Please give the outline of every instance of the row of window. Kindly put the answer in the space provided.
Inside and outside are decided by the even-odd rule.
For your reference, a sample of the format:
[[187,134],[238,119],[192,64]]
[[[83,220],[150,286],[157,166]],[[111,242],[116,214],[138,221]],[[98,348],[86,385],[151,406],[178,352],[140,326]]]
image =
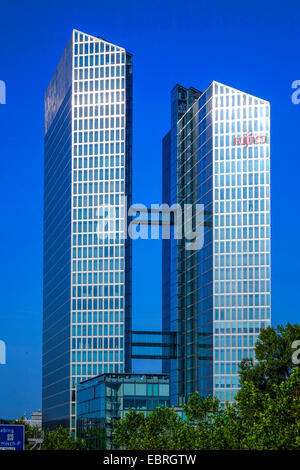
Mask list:
[[73,170],[73,181],[76,182],[88,181],[91,182],[97,181],[99,182],[103,181],[107,181],[111,182],[113,180],[115,181],[120,180],[124,180],[125,175],[125,171],[124,167],[120,168],[113,168],[102,170],[104,169],[96,170],[98,169],[92,170]]
[[247,280],[238,282],[234,281],[220,282],[215,282],[215,292],[216,294],[220,293],[223,294],[247,293],[270,292],[271,285],[271,281],[263,279],[259,281],[249,281]]
[[239,363],[237,362],[215,362],[214,366],[215,374],[237,374],[239,371]]
[[214,108],[228,108],[235,112],[236,118],[240,119],[241,118],[262,118],[269,117],[269,106],[265,105],[257,105],[246,103],[241,103],[241,95],[232,94],[231,96],[216,96],[214,100]]
[[259,212],[255,213],[229,214],[214,215],[214,227],[241,227],[245,228],[245,226],[251,226],[256,225],[254,226],[270,225],[270,213],[268,212],[262,213],[264,212]]
[[109,89],[109,86],[105,86],[100,83],[111,78],[124,77],[125,75],[125,68],[126,67],[122,66],[111,67],[107,67],[79,69],[74,69],[74,92],[77,93],[78,92],[97,91],[100,89]]
[[123,251],[125,246],[121,245],[120,248],[120,255],[117,251],[119,252],[118,247],[114,246],[102,248],[101,246],[88,246],[82,245],[84,246],[73,247],[72,252],[73,259],[80,258],[97,258],[108,257],[106,258],[115,257],[119,257],[118,261],[115,265],[115,269],[122,270],[124,267],[125,262],[123,257],[124,255]]
[[[80,188],[82,192],[82,184],[78,189],[74,182],[74,186],[73,207],[79,207],[96,206],[96,208],[102,207],[103,205],[107,206],[108,205],[112,206],[116,205],[120,205],[125,207],[126,200],[126,196],[124,196],[117,194],[92,194],[88,196],[86,195],[76,195]],[[89,189],[92,189],[89,185]]]
[[100,297],[108,297],[106,296],[115,297],[122,297],[124,294],[124,285],[120,285],[113,283],[115,284],[107,284],[109,285],[104,284],[97,286],[93,285],[89,286],[76,286],[78,287],[73,286],[72,290],[72,294],[73,298],[78,298],[95,297],[93,296]]
[[[112,127],[115,131],[115,129],[120,127],[124,127],[124,123],[123,118],[119,117],[113,117],[109,118],[78,118],[74,120],[74,131],[80,130],[97,129],[102,129],[105,127]],[[108,112],[107,114],[124,114],[124,104],[122,103],[121,105],[117,104],[115,105],[111,105],[107,108]],[[108,105],[102,107],[104,111]],[[99,135],[103,135],[99,131]],[[107,135],[109,136],[108,130]]]
[[[98,103],[115,103],[111,98],[111,93],[112,95],[114,89],[120,89],[120,80],[113,78],[106,78],[102,80],[85,81],[75,82],[74,85],[74,92],[78,94],[87,92],[92,91],[99,92],[97,91],[103,92],[98,94]],[[117,91],[115,94],[119,96],[119,100],[116,100],[116,103],[120,102],[120,96],[124,96],[124,92]],[[113,91],[110,93],[104,93],[104,90]],[[118,105],[121,106],[122,102]],[[86,105],[84,108],[88,108]],[[83,107],[81,107],[78,109],[82,109]],[[118,111],[116,114],[120,114]]]
[[[230,333],[231,329],[236,328],[236,324],[231,321],[236,320],[247,320],[248,318],[251,320],[253,319],[258,320],[260,317],[263,318],[266,316],[266,318],[270,318],[270,308],[261,308],[257,307],[253,308],[251,307],[249,308],[243,308],[233,309],[229,308],[225,309],[214,308],[215,316],[215,320],[231,320],[225,323],[220,323],[220,328],[223,332],[224,328],[226,329],[226,333]],[[251,321],[249,324],[249,328],[253,327],[253,323]],[[239,329],[242,328],[242,325],[238,325]],[[245,324],[243,321],[243,327]]]
[[106,142],[108,143],[92,144],[73,144],[73,153],[74,157],[88,156],[92,155],[96,156],[100,155],[112,155],[117,154],[124,153],[125,147],[124,142]]
[[228,375],[224,376],[220,376],[216,375],[215,378],[215,388],[235,388],[239,387],[239,377],[237,376],[230,376]]
[[[124,140],[125,136],[125,130],[123,129],[119,130],[115,130],[114,126],[111,126],[112,130],[103,131],[97,132],[99,131],[74,132],[73,137],[73,143],[88,143],[110,141],[119,142]],[[104,122],[100,124],[100,128],[104,126]],[[109,128],[112,123],[107,122]],[[110,118],[113,119],[115,118]]]
[[108,168],[110,167],[115,168],[124,166],[125,161],[125,157],[123,153],[123,155],[97,156],[93,157],[89,156],[90,157],[85,157],[73,158],[73,169],[84,169],[88,170],[89,169],[94,170],[102,168]]
[[113,310],[111,309],[118,310],[124,308],[124,298],[111,298],[105,297],[107,298],[98,298],[76,299],[72,299],[72,310],[101,310],[103,309],[108,310]]
[[254,254],[215,254],[214,261],[215,267],[225,267],[223,266],[232,267],[241,267],[245,266],[250,267],[264,265],[270,265],[270,252],[262,253],[261,252]]
[[214,214],[224,214],[228,213],[232,214],[236,213],[247,212],[270,211],[270,199],[253,199],[251,200],[239,200],[229,201],[215,202],[215,209]]
[[215,162],[215,173],[218,174],[226,173],[230,174],[246,172],[269,171],[270,163],[268,158],[261,157],[260,159],[253,159],[238,161],[233,160],[224,162],[223,161],[219,162]]
[[[98,234],[100,237],[100,232],[98,224],[101,223],[97,220],[95,221],[73,222],[73,233],[83,233]],[[117,240],[124,238],[124,234],[120,233],[117,232],[116,235],[111,237],[114,242],[113,243],[117,242]],[[115,231],[115,229],[119,226],[116,222],[113,232]],[[123,227],[120,227],[120,232],[123,231]],[[99,242],[98,244],[103,244]],[[105,243],[108,244],[109,242]]]
[[[81,351],[72,351],[72,359],[73,365],[77,367],[77,375],[80,375],[81,372],[78,372],[78,366],[83,365],[92,365],[92,363],[115,362],[123,362],[124,351],[122,350],[112,349],[114,350],[87,351],[93,354],[90,361],[84,359],[81,354]],[[73,359],[73,354],[74,352],[75,359]]]
[[[78,284],[82,284],[84,285],[81,292],[88,293],[86,294],[93,295],[94,287],[97,288],[96,284],[101,283],[105,284],[109,283],[117,285],[118,284],[124,284],[124,271],[118,272],[112,271],[108,273],[92,272],[87,274],[85,273],[79,273],[73,274],[73,280],[74,286]],[[73,286],[73,291],[75,288]]]
[[270,240],[265,240],[259,239],[261,240],[255,240],[233,241],[226,241],[228,242],[222,241],[220,242],[216,241],[214,245],[215,253],[221,253],[250,252],[267,251],[267,253],[270,249]]
[[93,271],[117,271],[121,269],[120,266],[119,259],[117,263],[115,263],[113,259],[96,259],[92,260],[73,260],[73,271],[88,271],[86,270]]
[[[230,335],[224,335],[222,332],[221,335],[216,334],[215,337],[215,347],[253,347],[255,344],[257,337],[257,335],[247,335],[249,334],[237,335],[234,334]],[[216,327],[215,329],[219,332],[221,329],[220,330]]]
[[[119,54],[113,55],[115,54],[90,54],[86,55],[75,55],[73,64],[75,69],[77,68],[92,67],[107,66],[111,65],[120,64],[120,57],[118,61]],[[122,54],[121,62],[125,64],[125,56],[126,55]]]
[[[106,102],[108,97],[110,96],[111,92],[101,93],[97,92],[94,92],[90,93],[86,93],[74,94],[74,103],[73,101],[74,106],[82,106],[102,104]],[[120,79],[117,79],[117,81],[115,89],[120,89]],[[105,114],[109,114],[109,109],[110,109],[107,104],[105,107]],[[123,80],[125,79],[122,79],[122,86],[123,84],[124,86]],[[108,100],[109,103],[111,101],[109,100]],[[105,98],[104,100],[104,96],[105,94]]]
[[[109,343],[104,343],[104,339],[108,341],[108,338],[100,337],[76,337],[78,338],[73,337],[72,340],[72,350],[96,350],[103,349],[104,345],[105,344],[109,345]],[[120,331],[119,334],[123,335],[124,329],[123,323],[122,325],[121,325],[109,325],[113,327],[115,326],[119,326]],[[121,344],[123,345],[122,340],[123,342],[123,338],[121,336],[120,341],[120,347],[121,349]],[[108,325],[104,325],[103,330],[105,330]]]
[[[120,71],[125,72],[124,66],[118,66],[110,65],[112,66],[106,65],[106,66],[98,67],[100,66],[94,67],[78,68],[73,70],[73,78],[74,82],[80,81],[100,79],[103,78],[108,78],[112,75],[112,69],[114,75],[117,69]],[[121,74],[124,75],[124,73]]]
[[262,158],[269,158],[270,154],[270,149],[268,145],[263,145],[257,146],[252,147],[245,147],[227,148],[215,149],[214,158],[217,162],[219,160],[221,161],[226,160],[226,165],[228,160],[239,160],[243,158],[247,161],[251,161],[251,160],[255,161],[255,159]]
[[[104,104],[95,105],[91,106],[73,106],[73,116],[74,120],[82,118],[91,118],[101,116],[105,114],[109,114],[109,109],[108,105],[112,104],[125,102],[125,91],[116,92],[112,91],[109,92],[98,94],[98,101],[100,101]],[[110,127],[121,127],[120,126],[120,118],[116,118],[112,116],[110,119]],[[105,118],[105,127],[109,127],[109,121],[106,120],[110,118]],[[118,126],[114,124],[119,124]]]
[[81,40],[78,44],[75,38],[74,51],[74,55],[83,55],[96,54],[101,53],[111,57],[111,61],[118,63],[125,63],[125,52],[116,52],[115,47],[105,43],[101,41],[95,41],[91,40],[90,42],[82,42]]
[[[111,245],[113,246],[108,246],[104,248],[104,253],[108,253],[104,257],[113,256],[123,256],[123,251],[120,249],[124,246],[124,241],[118,245],[115,243],[110,243],[109,239],[103,239],[100,237],[98,232],[95,234],[83,234],[73,235],[72,240],[73,246],[80,246],[84,245],[85,247],[96,245]],[[79,269],[79,271],[87,269]],[[92,270],[92,268],[88,270]]]
[[[104,322],[115,323],[120,321],[123,322],[124,316],[124,311],[107,311],[93,312],[87,311],[89,312],[72,312],[72,323],[91,323],[95,324]],[[113,336],[113,338],[109,339],[111,345],[111,340],[114,339],[117,341],[117,337],[119,333],[119,326],[115,324],[110,326],[110,330],[109,334]],[[99,336],[102,336],[102,329],[98,329]],[[108,329],[104,330],[104,336],[108,335]]]
[[[237,107],[225,107],[223,108],[215,110],[214,115],[215,121],[224,122],[229,122],[235,120],[238,127],[238,129],[242,130],[246,132],[252,131],[263,130],[269,130],[269,117],[263,117],[256,119],[252,118],[247,121],[241,115],[241,109]],[[264,107],[260,107],[262,115],[266,113],[263,111]],[[240,127],[242,121],[243,124],[242,129]],[[255,122],[258,123],[256,126]],[[254,128],[252,127],[254,124]],[[246,108],[243,109],[246,110]]]
[[227,295],[215,294],[214,299],[216,307],[227,307],[248,306],[266,306],[270,305],[270,294],[252,294],[246,293],[248,294],[231,294]]
[[73,214],[73,220],[76,219],[82,220],[91,219],[98,219],[99,221],[108,223],[115,222],[122,220],[123,216],[124,208],[116,205],[112,206],[108,205],[106,206],[100,206],[97,208],[85,208],[81,209],[81,208],[76,209],[74,208],[72,212]]
[[[222,326],[223,325],[219,325],[218,333],[221,334],[249,334],[258,333],[260,330],[262,328],[269,324],[270,314],[270,310],[268,306],[265,310],[267,318],[262,321],[252,321],[249,315],[249,322],[246,318],[243,322],[237,324],[235,321],[232,321],[231,324]],[[265,309],[260,308],[261,313]],[[218,329],[218,326],[215,327]]]
[[270,178],[268,172],[259,172],[252,173],[248,172],[243,174],[239,173],[233,173],[225,175],[215,175],[214,180],[216,187],[223,187],[248,186],[269,184]]
[[[112,349],[114,350],[123,349],[123,337],[117,337],[119,336],[111,337],[98,337],[97,334],[102,335],[105,325],[72,325],[72,335],[74,339],[77,337],[87,338],[91,338],[93,333],[95,335],[93,338],[97,337],[97,341],[91,343],[92,345],[97,344],[97,348],[92,349],[98,349],[105,350]],[[98,354],[95,351],[95,358],[93,355],[93,359],[84,359],[84,355],[82,358],[83,361],[91,362],[91,360],[96,361],[102,361],[102,352]],[[121,324],[115,324],[111,326],[113,326],[116,333],[118,335],[121,328]],[[74,360],[74,362],[79,362],[82,360],[78,358],[81,357],[80,351]]]
[[250,227],[226,228],[214,228],[214,239],[222,241],[223,240],[243,240],[248,239],[253,240],[261,238],[265,238],[270,239],[270,226],[263,227],[259,226],[254,227],[248,226]]
[[92,36],[84,34],[78,31],[74,31],[74,36],[73,34],[74,41],[75,43],[82,42],[90,42],[94,44],[100,44],[100,50],[104,50],[108,52],[111,51],[122,51],[124,50],[120,48],[102,40],[98,39]]
[[243,359],[254,359],[254,349],[238,348],[240,349],[231,349],[229,348],[225,350],[223,349],[217,349],[217,347],[214,351],[214,355],[215,361],[220,361],[222,362],[231,360],[240,362]]
[[[124,284],[125,278],[124,271],[117,272],[113,271],[109,272],[95,272],[93,271],[88,273],[84,273],[79,272],[75,273],[73,271],[72,279],[73,285],[89,285],[89,288],[95,284],[102,283],[106,284],[110,283],[119,284]],[[90,288],[89,290],[86,292],[90,292]]]
[[[235,253],[227,254],[218,254],[216,249],[214,258],[215,266],[216,268],[224,266],[235,268],[236,267],[240,267],[245,266],[250,267],[264,265],[270,265],[270,254],[268,249],[264,254],[263,252],[265,250],[260,250],[259,253],[253,254],[245,253],[241,253],[233,254]],[[244,277],[239,277],[236,279],[243,279]],[[239,271],[238,274],[242,274],[242,271]],[[229,249],[229,253],[231,252]]]
[[[237,200],[249,200],[261,198],[270,198],[270,190],[269,183],[264,186],[254,186],[242,187],[244,188],[239,187],[215,189],[215,200],[220,202],[224,201]],[[269,181],[269,174],[266,174],[267,177]]]
[[239,91],[235,89],[218,83],[214,83],[214,94],[217,95],[232,95],[230,94],[237,96],[238,104],[248,105],[252,105],[252,104],[256,105],[265,106],[267,105],[267,102],[243,92]]

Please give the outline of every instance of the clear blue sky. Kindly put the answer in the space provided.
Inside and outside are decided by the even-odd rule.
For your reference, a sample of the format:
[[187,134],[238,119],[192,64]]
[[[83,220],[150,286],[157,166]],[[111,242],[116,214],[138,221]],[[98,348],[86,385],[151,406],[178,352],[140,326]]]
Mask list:
[[[299,322],[299,176],[300,166],[299,137],[300,107],[291,103],[291,82],[300,78],[299,46],[300,42],[299,27],[300,4],[298,0],[280,1],[254,0],[250,1],[158,0],[147,1],[57,0],[1,2],[0,29],[0,79],[7,83],[7,105],[0,105],[0,148],[1,162],[0,179],[1,203],[0,338],[7,342],[7,365],[0,367],[0,417],[17,417],[26,410],[31,411],[41,406],[42,256],[43,158],[43,98],[44,92],[73,28],[102,37],[124,47],[134,55],[134,201],[148,204],[161,201],[161,139],[170,126],[169,92],[175,83],[205,89],[213,79],[271,101],[272,115],[272,323]],[[136,241],[134,245],[134,328],[159,329],[161,314],[161,249],[159,241]],[[148,364],[148,371],[157,370],[157,364]]]

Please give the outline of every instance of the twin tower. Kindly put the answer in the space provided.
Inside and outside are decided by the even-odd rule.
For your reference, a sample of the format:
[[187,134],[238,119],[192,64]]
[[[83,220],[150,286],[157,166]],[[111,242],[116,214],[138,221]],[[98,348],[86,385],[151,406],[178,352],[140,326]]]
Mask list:
[[[163,233],[162,332],[132,332],[132,237],[127,233],[128,209],[132,204],[132,56],[126,50],[103,39],[74,30],[45,93],[44,235],[43,326],[43,426],[52,429],[61,424],[76,432],[76,390],[94,378],[105,381],[110,378],[125,389],[124,377],[136,385],[131,392],[137,403],[142,403],[138,384],[144,380],[160,383],[162,377],[166,397],[166,376],[169,384],[167,402],[179,408],[196,389],[203,395],[215,395],[223,403],[233,400],[239,388],[238,365],[243,358],[254,358],[255,341],[261,329],[271,324],[270,219],[270,107],[268,102],[215,81],[204,91],[176,85],[171,92],[171,127],[163,141],[163,209],[159,213],[157,223],[170,229]],[[132,357],[162,358],[162,374],[138,376],[132,373]],[[201,238],[199,245],[187,243],[186,232]],[[179,217],[183,228],[190,226],[191,231],[178,231]],[[92,413],[89,404],[85,413]]]

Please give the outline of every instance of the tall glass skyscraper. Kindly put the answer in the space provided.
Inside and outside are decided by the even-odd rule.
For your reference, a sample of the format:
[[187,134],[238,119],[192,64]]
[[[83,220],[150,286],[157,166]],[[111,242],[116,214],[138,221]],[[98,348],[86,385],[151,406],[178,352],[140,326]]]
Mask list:
[[[216,395],[223,402],[233,400],[238,389],[238,365],[243,358],[253,358],[255,341],[261,329],[269,325],[271,316],[270,277],[270,110],[268,102],[214,81],[204,93],[177,85],[171,92],[171,129],[163,141],[163,202],[170,204],[204,204],[205,212],[204,245],[201,250],[186,250],[185,240],[164,240],[163,259],[163,331],[177,331],[177,359],[164,360],[162,372],[170,372],[171,405],[181,405],[197,389],[203,396]],[[195,210],[193,221],[195,227]]]
[[75,432],[75,384],[102,373],[119,373],[131,371],[130,345],[131,322],[131,239],[124,237],[125,197],[130,206],[132,190],[132,56],[122,48],[102,39],[74,30],[45,94],[45,157],[44,180],[44,264],[43,307],[43,427],[52,429],[61,424]]

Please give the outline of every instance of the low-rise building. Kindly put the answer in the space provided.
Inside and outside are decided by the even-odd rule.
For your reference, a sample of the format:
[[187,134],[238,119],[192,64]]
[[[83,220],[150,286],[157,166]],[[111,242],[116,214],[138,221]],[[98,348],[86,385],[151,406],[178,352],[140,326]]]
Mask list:
[[144,412],[146,416],[150,412],[161,406],[169,406],[169,376],[166,374],[103,374],[83,382],[77,385],[77,438],[84,438],[87,444],[90,449],[113,449],[113,428],[116,421],[124,417],[130,408],[131,409]]

